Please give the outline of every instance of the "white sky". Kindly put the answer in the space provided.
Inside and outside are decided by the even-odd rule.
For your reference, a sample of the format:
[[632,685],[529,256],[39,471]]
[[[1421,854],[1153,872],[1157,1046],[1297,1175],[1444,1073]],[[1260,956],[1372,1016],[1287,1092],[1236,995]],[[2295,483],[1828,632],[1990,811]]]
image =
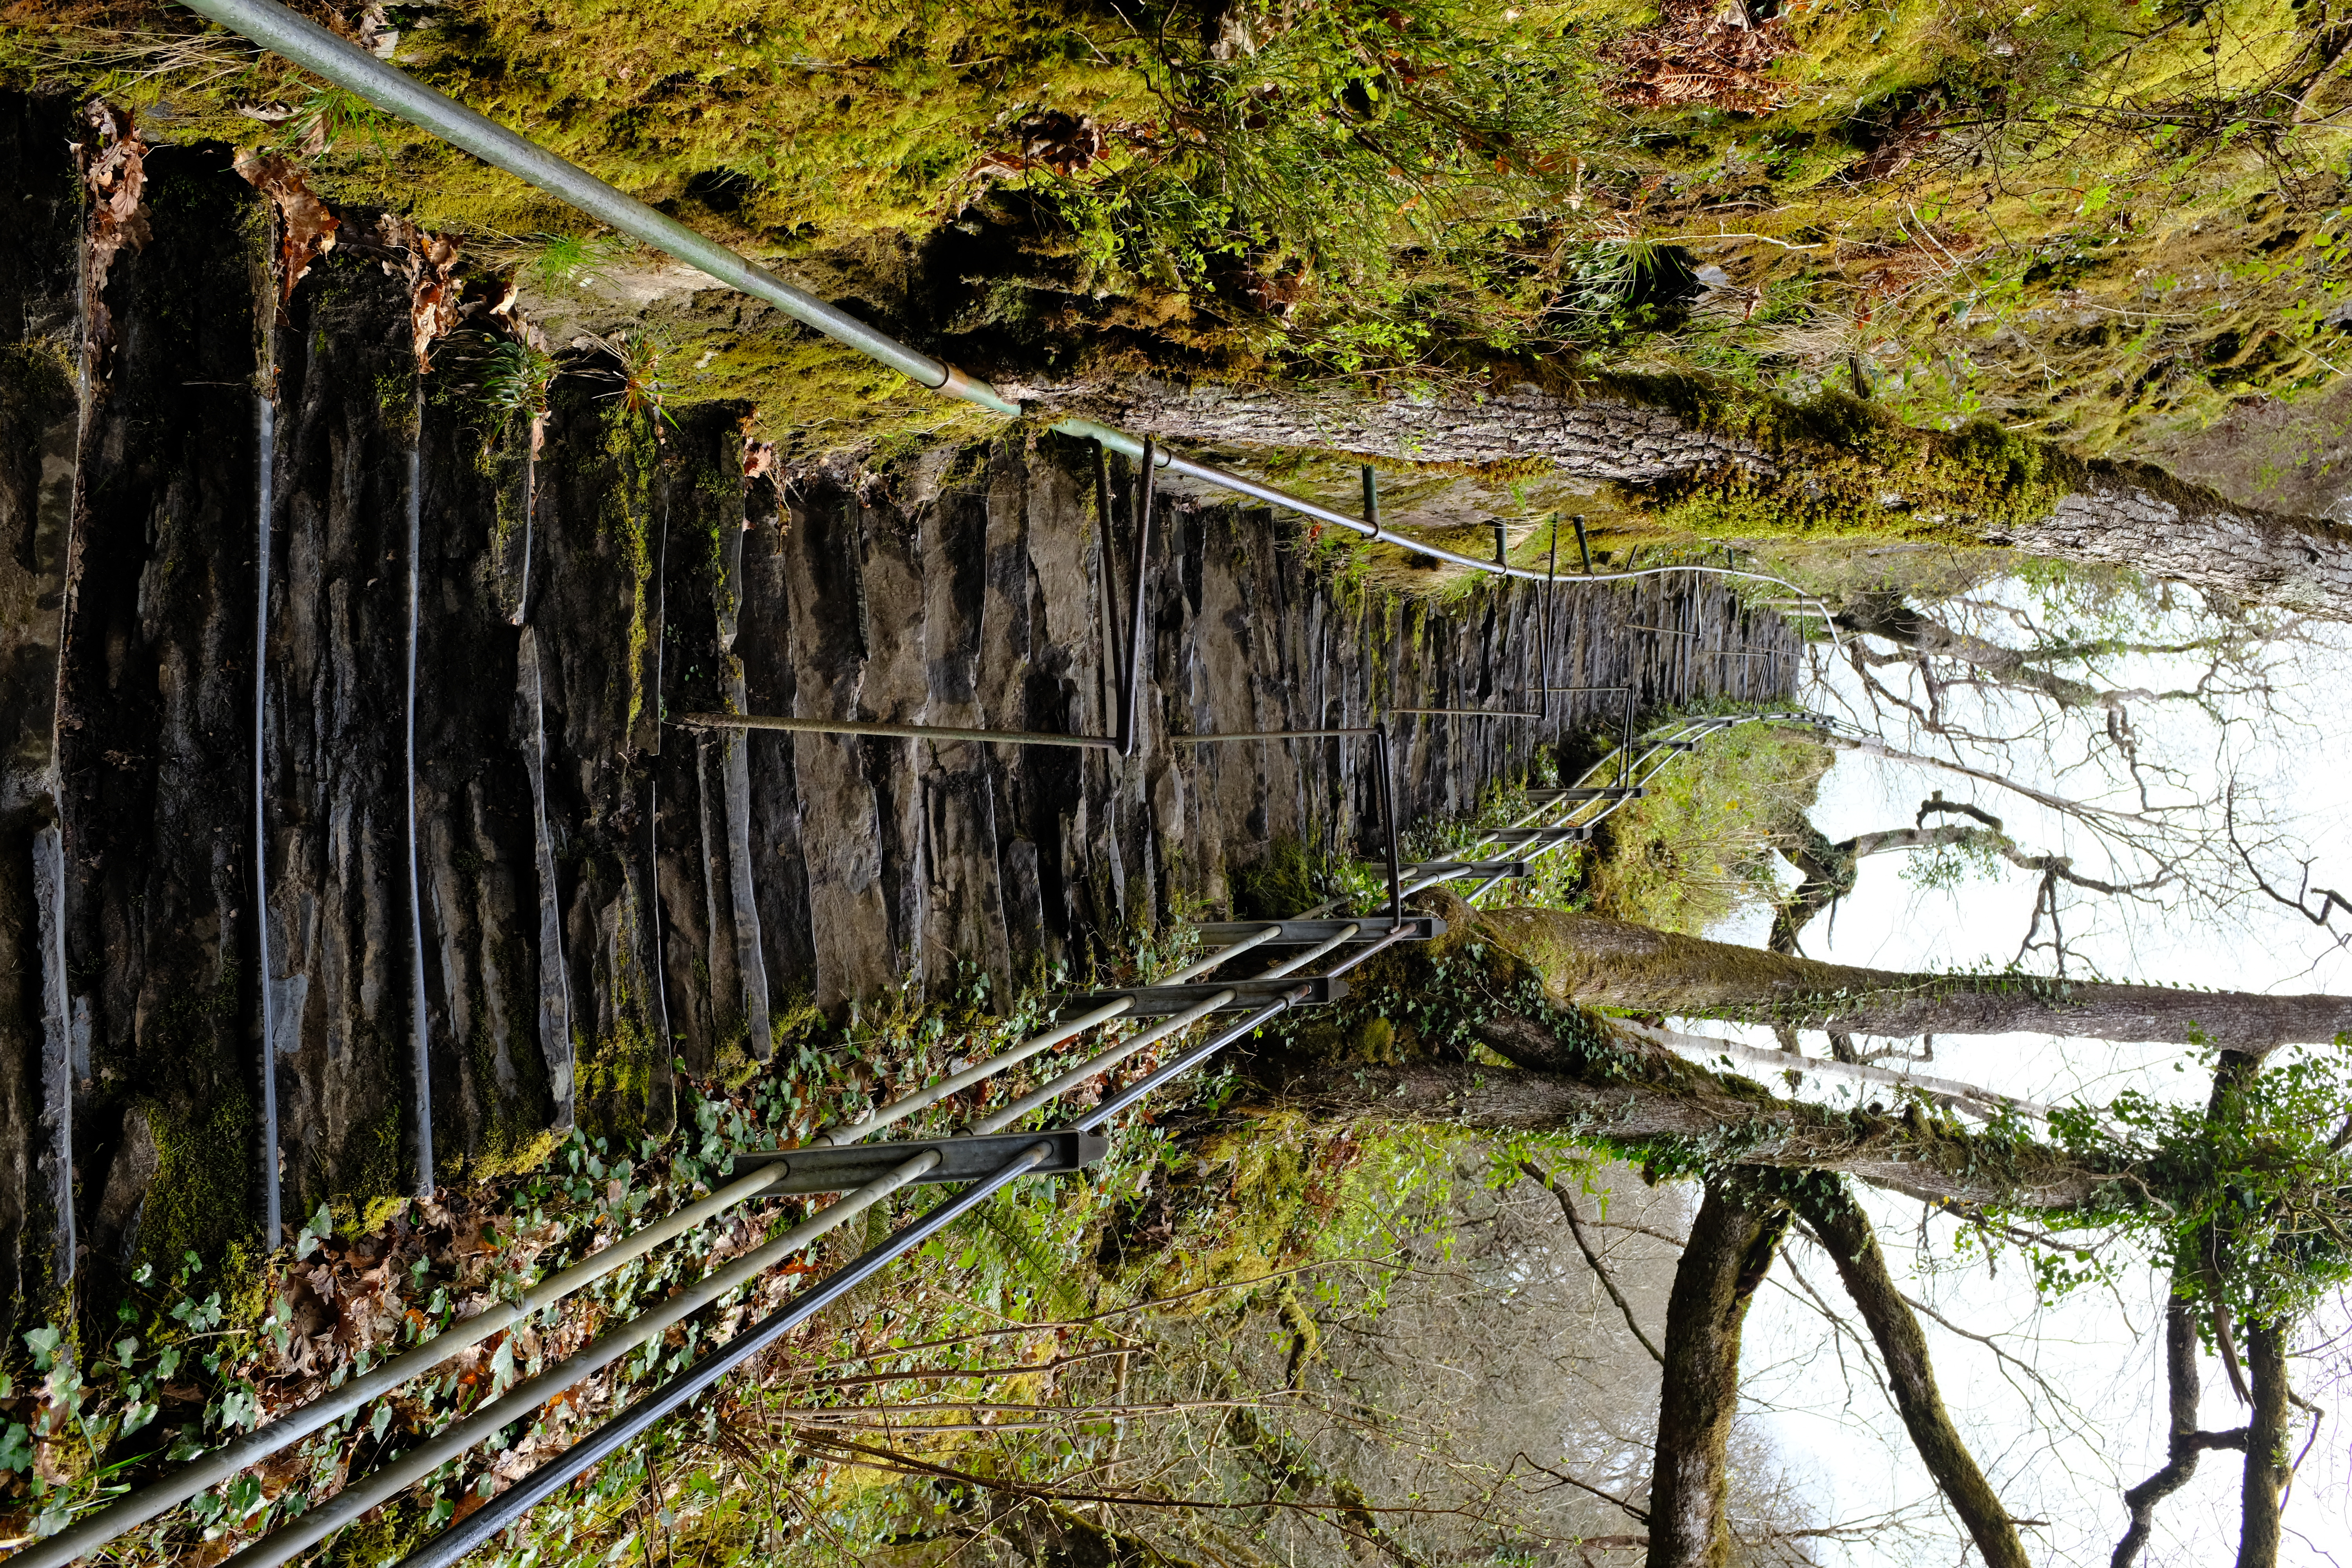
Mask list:
[[[2037,1563],[2105,1563],[2125,1522],[2120,1493],[2163,1462],[2160,1268],[2132,1267],[2120,1291],[2087,1290],[2051,1308],[2037,1308],[2032,1282],[2013,1257],[1997,1271],[1957,1266],[1949,1221],[1922,1226],[1919,1205],[1868,1194],[1891,1263],[1909,1291],[2041,1373],[2046,1391],[1985,1347],[1927,1323],[1945,1399],[2015,1516],[2048,1521],[2023,1533]],[[1827,1563],[1958,1563],[1962,1531],[1936,1504],[1933,1486],[1855,1343],[1840,1348],[1783,1269],[1749,1317],[1743,1359],[1749,1401],[1829,1522],[1926,1503],[1923,1534],[1880,1531],[1863,1543],[1817,1547]],[[2352,712],[2352,654],[2333,632],[2325,646],[2297,650],[2284,675],[2303,687],[2289,720],[2231,734],[2198,716],[2139,710],[2145,749],[2183,758],[2198,785],[2226,767],[2260,787],[2277,821],[2307,844],[2316,882],[2352,889],[2352,820],[2343,809]],[[2272,992],[2342,992],[2352,980],[2352,959],[2290,910],[2249,907],[2231,929],[2166,910],[2135,916],[2070,914],[2083,953],[2109,977]],[[1807,953],[1842,963],[1908,970],[2010,961],[2031,917],[2035,879],[2021,870],[1937,892],[1903,878],[1907,855],[1864,858],[1855,892],[1805,933]],[[1939,1041],[1931,1071],[2031,1099],[2104,1100],[2128,1085],[2202,1100],[2210,1079],[2170,1070],[2179,1049],[2011,1036]],[[2017,796],[1949,774],[1843,752],[1825,782],[1812,820],[1832,838],[1911,824],[1919,802],[1936,789],[1998,813],[2021,846],[2078,854],[2094,875],[2097,860],[2080,833]],[[2287,1563],[2352,1564],[2352,1425],[2330,1418],[2300,1472],[2287,1511]],[[2145,1563],[2224,1563],[2235,1556],[2239,1456],[2206,1454],[2192,1484],[2161,1506]],[[1985,715],[2053,743],[2034,784],[2051,784],[2084,750],[2067,724],[1998,703]],[[2203,1426],[2222,1429],[2243,1422],[2217,1363],[2206,1364]],[[1790,1254],[1809,1282],[1835,1304],[1842,1294],[1828,1260],[1808,1247]],[[1848,669],[1808,695],[1811,706],[1851,713],[1859,687]],[[2149,660],[2115,671],[2126,684],[2178,685],[2182,661]],[[2295,1363],[2298,1390],[2331,1406],[2323,1361]],[[1769,918],[1758,910],[1713,935],[1760,946]],[[1771,1044],[1768,1032],[1692,1021],[1683,1027]],[[2066,776],[2073,794],[2094,787],[2095,772],[2076,767]],[[2265,868],[2294,884],[2294,858]],[[1819,1035],[1806,1037],[1808,1053],[1826,1054]],[[1933,746],[1890,731],[1909,751]]]

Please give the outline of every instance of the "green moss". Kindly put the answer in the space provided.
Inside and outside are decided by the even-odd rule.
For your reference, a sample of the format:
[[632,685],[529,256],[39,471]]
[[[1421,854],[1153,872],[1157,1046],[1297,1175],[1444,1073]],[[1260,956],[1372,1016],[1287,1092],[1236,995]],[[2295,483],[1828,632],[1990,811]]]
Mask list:
[[1694,752],[1658,773],[1642,799],[1629,803],[1606,820],[1587,882],[1593,912],[1664,931],[1696,936],[1741,910],[1778,900],[1772,850],[1779,836],[1804,819],[1832,754],[1801,732],[1765,724],[1744,724],[1710,734]]
[[403,1115],[401,1106],[393,1102],[355,1131],[343,1154],[344,1185],[330,1196],[336,1207],[350,1206],[372,1230],[389,1210],[405,1203],[410,1184],[405,1179],[403,1156]]
[[323,1561],[351,1568],[378,1568],[404,1558],[426,1537],[427,1510],[404,1498],[373,1510],[333,1537]]
[[1280,918],[1317,903],[1327,895],[1324,889],[1331,869],[1311,855],[1301,839],[1286,834],[1276,838],[1264,859],[1230,873],[1237,918]]
[[158,1167],[142,1211],[138,1244],[139,1259],[166,1273],[190,1250],[207,1259],[223,1258],[236,1242],[258,1229],[253,1199],[257,1180],[250,1159],[258,1139],[257,1110],[250,1097],[239,1089],[214,1093],[192,1113],[200,1121],[162,1101],[149,1100],[140,1107],[157,1151]]
[[634,737],[648,700],[652,671],[648,652],[650,637],[648,592],[654,571],[650,535],[652,492],[661,458],[657,427],[653,417],[614,410],[607,411],[604,419],[604,453],[614,468],[614,481],[604,486],[600,499],[603,528],[620,541],[623,564],[630,582],[630,610],[625,666],[627,686],[621,735]]
[[[608,1032],[592,1041],[574,1032],[576,1107],[581,1125],[590,1133],[629,1140],[668,1132],[674,1110],[667,1087],[671,1057],[659,1038],[627,963],[599,964],[597,984],[608,1001],[613,1023]],[[637,951],[634,904],[625,902],[614,950],[624,954]]]
[[940,398],[914,382],[793,322],[773,310],[722,293],[708,293],[682,304],[657,306],[647,319],[676,345],[668,357],[678,369],[682,395],[700,403],[741,403],[751,407],[746,434],[778,444],[780,457],[806,458],[851,447],[871,449],[881,463],[931,445],[981,439],[1002,432],[1008,422],[972,405]]

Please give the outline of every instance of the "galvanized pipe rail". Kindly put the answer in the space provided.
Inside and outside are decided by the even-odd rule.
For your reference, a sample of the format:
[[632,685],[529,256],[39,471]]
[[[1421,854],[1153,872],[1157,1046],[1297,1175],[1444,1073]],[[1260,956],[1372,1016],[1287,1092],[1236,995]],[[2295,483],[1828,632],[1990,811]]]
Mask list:
[[[936,1151],[919,1153],[762,1247],[601,1337],[558,1365],[543,1372],[345,1488],[326,1504],[300,1515],[227,1560],[223,1568],[276,1568],[512,1425],[533,1415],[551,1399],[757,1278],[900,1187],[920,1181],[940,1160]],[[1045,1102],[1205,1016],[1216,1005],[1213,1000],[1081,1064],[1042,1090],[970,1130],[976,1134],[992,1134]],[[749,1189],[750,1196],[783,1189],[792,1151],[774,1151],[761,1166],[697,1206],[713,1208],[719,1197]],[[542,1469],[572,1465],[566,1479],[604,1458],[602,1451],[575,1446]],[[1263,1016],[1303,1000],[1312,983],[1283,992]],[[894,1257],[933,1232],[924,1229],[890,1254]],[[1077,1124],[1072,1131],[1089,1133],[1101,1123],[1099,1119]],[[874,1149],[877,1158],[887,1158],[892,1145]],[[818,1289],[829,1289],[840,1277],[834,1276]],[[812,1144],[829,1152],[838,1144]]]
[[[1022,411],[985,384],[892,340],[375,59],[269,0],[192,0],[190,7],[273,48],[382,108],[431,128],[454,143],[746,292],[935,390],[1012,416]],[[757,1174],[740,1180],[536,1287],[518,1303],[492,1310],[348,1383],[331,1394],[194,1464],[20,1554],[30,1568],[60,1564],[327,1424],[660,1244],[773,1185]],[[1141,560],[1152,478],[1161,468],[1377,539],[1384,532],[1368,484],[1368,520],[1359,520],[1256,481],[1154,449],[1153,443],[1087,420],[1063,420],[1054,428],[1097,443],[1142,463],[1145,500],[1139,519],[1136,609],[1119,673],[1129,717],[1140,657]],[[1382,814],[1389,836],[1390,917],[1386,930],[1322,978],[1327,981],[1413,932],[1402,917],[1385,732],[1369,730],[1183,738],[1192,742],[1307,738],[1315,734],[1371,734],[1377,739]],[[1315,991],[1302,983],[1089,1113],[1080,1125],[1095,1126]],[[1132,749],[1132,720],[1116,738],[899,726],[833,725],[829,731]],[[992,1060],[995,1070],[1125,1010],[1108,1005]],[[1590,576],[1601,582],[1692,572],[1773,583],[1795,595],[1803,591],[1762,574],[1686,564]],[[1502,575],[1538,580],[1534,571],[1478,560],[1416,541],[1402,541],[1426,555]],[[887,1124],[878,1111],[858,1127],[819,1135],[824,1142],[841,1142]],[[816,729],[824,721],[777,721],[758,727]],[[1553,567],[1539,579],[1556,583],[1557,519],[1553,520]],[[1815,601],[1832,638],[1838,634],[1826,606]],[[1230,956],[1230,949],[1194,966],[1202,971]],[[924,1105],[955,1091],[935,1085]]]
[[[802,1298],[645,1397],[403,1562],[402,1568],[436,1568],[457,1560],[716,1382],[728,1371],[970,1208],[976,1188],[967,1188]],[[307,1515],[229,1562],[226,1568],[267,1568],[288,1558],[517,1420],[527,1417],[552,1395],[621,1354],[600,1355],[593,1345],[572,1359],[583,1366],[564,1382],[553,1381],[572,1364],[543,1375],[403,1458],[395,1475],[363,1480],[338,1498],[334,1523],[310,1527]],[[1074,1131],[1090,1134],[1111,1116],[1290,1007],[1340,984],[1335,972],[1276,992],[1244,1019],[1097,1107],[1072,1125]],[[1237,994],[1238,982],[1137,1038],[1120,1043],[973,1126],[973,1135],[993,1135],[1066,1092],[1200,1019]],[[710,1303],[783,1258],[788,1236],[742,1261],[688,1293],[698,1306]],[[1325,942],[1265,972],[1260,981],[1276,980],[1354,940],[1361,927],[1349,921]],[[618,1331],[634,1344],[683,1319],[682,1296]],[[1425,929],[1418,922],[1395,921],[1341,970]],[[982,1184],[992,1191],[1021,1173],[1009,1168]],[[892,1184],[920,1178],[901,1167]],[[638,1323],[659,1317],[658,1329],[639,1330]],[[1229,948],[1211,956],[1213,964],[1234,955]],[[1033,1149],[1026,1163],[1032,1167],[1045,1156]]]
[[762,1350],[940,1231],[1040,1163],[1050,1146],[1041,1142],[983,1180],[970,1184],[767,1318],[732,1338],[591,1433],[555,1460],[539,1467],[478,1510],[402,1560],[402,1568],[439,1568],[457,1562],[589,1468],[620,1452]]
[[[598,221],[692,266],[725,286],[762,300],[793,319],[934,391],[1013,418],[1027,412],[984,382],[898,341],[456,100],[432,89],[274,0],[181,0],[187,7],[496,167],[545,191]],[[1094,420],[1064,417],[1049,427],[1212,486],[1375,539],[1393,537],[1378,519],[1376,495],[1367,484],[1367,518],[1359,518],[1252,479],[1164,451],[1152,454],[1143,439]],[[1763,573],[1699,563],[1591,574],[1584,581],[1624,581],[1669,574],[1700,574],[1769,584],[1813,603],[1832,640],[1843,641],[1828,605],[1798,585]],[[1535,582],[1549,574],[1459,553],[1417,539],[1399,538],[1399,542],[1425,555],[1485,573]]]
[[[493,1306],[344,1383],[318,1399],[142,1487],[53,1537],[30,1544],[13,1560],[28,1568],[60,1568],[276,1453],[597,1281],[661,1245],[774,1189],[773,1177],[742,1176],[541,1282],[514,1301]],[[815,1146],[845,1146],[1132,1009],[1132,998],[1123,998],[1056,1024],[1004,1052],[877,1109],[849,1126],[820,1130],[810,1141]],[[1279,935],[1279,924],[1268,924],[1163,979],[1159,984],[1181,984]],[[1182,1025],[1162,1025],[1151,1032],[1153,1039],[1175,1032]],[[236,1561],[249,1568],[266,1560],[240,1554]],[[1128,1055],[1151,1041],[1134,1042]],[[835,1224],[860,1211],[850,1208]]]
[[[763,1167],[543,1282],[515,1303],[495,1306],[239,1441],[206,1456],[21,1554],[28,1568],[64,1564],[445,1362],[452,1355],[517,1324],[659,1245],[777,1185],[776,1173]],[[781,1259],[787,1241],[796,1249],[922,1173],[908,1167],[879,1189],[861,1189],[752,1256],[770,1260],[754,1268],[749,1258],[619,1330],[455,1426],[231,1560],[239,1568],[262,1568],[283,1562],[543,1402]],[[1089,1131],[1288,1008],[1331,991],[1339,974],[1396,942],[1435,935],[1434,921],[1402,917],[1390,757],[1384,731],[1376,726],[1337,730],[1252,732],[1182,738],[1194,743],[1324,738],[1372,739],[1390,874],[1391,916],[1340,922],[1308,952],[1274,967],[1262,979],[1276,980],[1366,934],[1373,940],[1318,979],[1284,989],[1244,1018],[1097,1107],[1074,1125]],[[870,1113],[850,1127],[826,1130],[811,1141],[816,1146],[844,1145],[1133,1008],[1134,992],[1048,1029],[1016,1047]],[[1238,998],[1239,985],[1222,986],[1137,1038],[1121,1042],[972,1128],[992,1133]],[[1279,940],[1297,922],[1266,922],[1145,991],[1181,984],[1254,947]],[[1613,810],[1626,797],[1618,791],[1595,792],[1547,805]],[[1644,777],[1672,759],[1673,751],[1653,747]],[[1679,727],[1719,728],[1745,718],[1710,718]]]

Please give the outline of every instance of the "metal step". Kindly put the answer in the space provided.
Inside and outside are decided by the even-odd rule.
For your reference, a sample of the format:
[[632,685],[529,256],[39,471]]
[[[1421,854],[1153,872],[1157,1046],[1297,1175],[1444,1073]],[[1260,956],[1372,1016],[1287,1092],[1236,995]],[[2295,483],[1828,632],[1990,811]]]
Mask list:
[[1468,877],[1485,877],[1524,878],[1533,874],[1530,862],[1521,860],[1497,861],[1433,861],[1423,863],[1407,868],[1408,874],[1417,879],[1435,876],[1448,879]]
[[1309,993],[1297,1005],[1314,1005],[1339,1000],[1349,994],[1345,979],[1324,977],[1290,977],[1272,980],[1238,980],[1223,983],[1198,983],[1098,991],[1066,998],[1056,1004],[1060,1016],[1068,1016],[1093,1010],[1122,997],[1132,998],[1134,1005],[1127,1017],[1167,1016],[1192,1009],[1224,991],[1234,994],[1215,1010],[1220,1013],[1253,1010],[1304,986]]
[[1524,846],[1532,844],[1580,842],[1590,839],[1594,830],[1593,826],[1579,824],[1543,828],[1517,828],[1497,830],[1490,836],[1498,843],[1509,846]]
[[1383,915],[1337,919],[1206,922],[1192,926],[1205,943],[1213,946],[1232,943],[1255,936],[1270,926],[1280,926],[1281,932],[1258,945],[1311,945],[1332,940],[1351,925],[1356,926],[1360,936],[1368,940],[1388,935],[1393,924],[1403,928],[1402,941],[1431,940],[1444,933],[1447,924],[1437,917],[1407,917],[1398,922]]
[[765,1165],[777,1169],[778,1180],[772,1191],[787,1194],[846,1191],[882,1178],[911,1158],[927,1152],[938,1151],[940,1162],[914,1180],[926,1184],[969,1181],[989,1176],[1040,1141],[1051,1143],[1054,1151],[1030,1174],[1068,1173],[1098,1161],[1108,1152],[1108,1139],[1097,1131],[1050,1131],[744,1152],[734,1157],[734,1175],[747,1175]]
[[1527,799],[1531,803],[1544,802],[1614,800],[1642,798],[1646,793],[1644,787],[1576,788],[1535,788],[1526,792]]

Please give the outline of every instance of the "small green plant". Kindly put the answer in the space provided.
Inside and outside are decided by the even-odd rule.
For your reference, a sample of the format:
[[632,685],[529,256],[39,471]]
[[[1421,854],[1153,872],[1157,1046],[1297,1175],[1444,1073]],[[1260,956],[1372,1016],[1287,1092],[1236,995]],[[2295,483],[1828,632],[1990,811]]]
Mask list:
[[609,268],[626,251],[624,242],[614,234],[599,233],[589,235],[539,234],[515,248],[515,257],[523,271],[545,292],[552,294],[577,292],[604,280]]
[[349,140],[363,142],[380,156],[386,153],[387,117],[371,102],[338,87],[323,86],[311,92],[284,126],[279,140],[285,150],[306,158],[321,158]]
[[500,338],[491,342],[478,358],[476,384],[482,405],[503,417],[520,416],[530,423],[535,436],[550,411],[551,389],[560,369],[552,356],[531,343],[514,338]]
[[646,416],[657,425],[677,426],[668,405],[676,389],[665,376],[664,363],[671,350],[667,339],[654,331],[619,331],[609,337],[594,337],[592,341],[613,362],[591,373],[614,385],[604,396],[621,403],[625,415]]
[[1914,853],[1906,858],[1899,872],[1902,879],[1926,890],[1951,890],[1968,881],[1998,879],[2004,869],[1996,851],[1991,834],[1971,834],[1956,842],[1937,845]]

